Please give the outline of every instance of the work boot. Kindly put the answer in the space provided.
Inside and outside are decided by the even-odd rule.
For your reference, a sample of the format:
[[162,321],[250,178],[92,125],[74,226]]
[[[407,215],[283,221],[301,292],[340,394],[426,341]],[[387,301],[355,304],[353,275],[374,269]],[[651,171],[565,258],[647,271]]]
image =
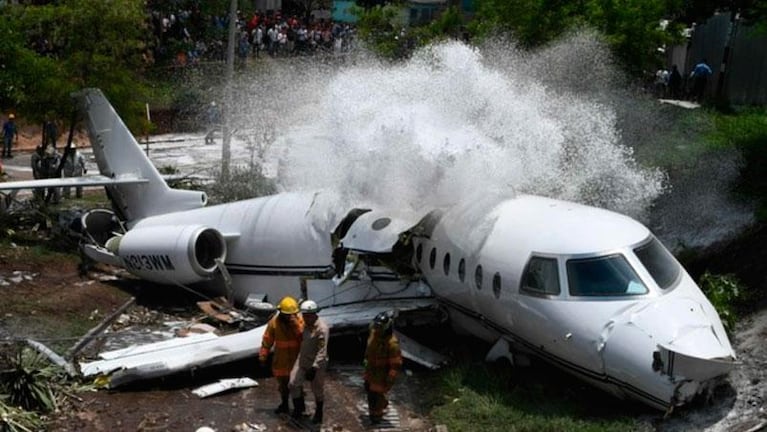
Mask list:
[[293,401],[294,409],[292,415],[293,418],[299,419],[304,415],[305,411],[305,402],[304,397],[294,398]]
[[282,399],[281,404],[274,410],[275,414],[281,414],[285,413],[285,414],[289,413],[288,396],[283,396]]
[[317,424],[321,424],[323,420],[323,412],[324,402],[322,401],[317,401],[315,405],[316,405],[315,411],[312,419],[312,423]]

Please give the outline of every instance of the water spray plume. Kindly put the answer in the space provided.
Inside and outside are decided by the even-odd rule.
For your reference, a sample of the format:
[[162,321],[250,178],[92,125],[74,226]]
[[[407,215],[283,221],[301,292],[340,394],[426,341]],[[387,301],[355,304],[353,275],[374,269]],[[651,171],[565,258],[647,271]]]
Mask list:
[[663,189],[663,173],[637,165],[618,125],[620,103],[627,103],[613,92],[617,75],[595,36],[582,33],[538,53],[525,53],[496,42],[476,49],[459,42],[446,42],[421,48],[406,64],[385,65],[372,61],[334,69],[317,67],[317,74],[303,69],[297,78],[295,68],[282,70],[276,75],[285,82],[299,83],[276,97],[293,109],[281,110],[275,149],[281,150],[279,181],[285,190],[312,190],[326,188],[340,191],[349,199],[412,208],[448,205],[478,198],[481,194],[502,198],[523,192],[596,205],[641,218]]

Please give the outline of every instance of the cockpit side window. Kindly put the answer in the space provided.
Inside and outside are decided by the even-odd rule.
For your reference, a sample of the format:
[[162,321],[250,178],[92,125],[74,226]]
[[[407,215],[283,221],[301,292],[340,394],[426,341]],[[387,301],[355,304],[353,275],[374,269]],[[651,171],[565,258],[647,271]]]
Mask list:
[[678,279],[681,273],[680,266],[676,261],[671,254],[657,239],[653,238],[651,241],[634,249],[634,252],[639,259],[661,289],[665,290],[673,286]]
[[575,296],[625,296],[646,294],[648,290],[624,256],[619,253],[606,256],[581,259],[571,259],[567,261],[567,275],[570,295]]
[[522,278],[521,291],[523,293],[542,295],[559,295],[561,291],[558,271],[557,260],[553,258],[547,258],[532,256],[526,267]]

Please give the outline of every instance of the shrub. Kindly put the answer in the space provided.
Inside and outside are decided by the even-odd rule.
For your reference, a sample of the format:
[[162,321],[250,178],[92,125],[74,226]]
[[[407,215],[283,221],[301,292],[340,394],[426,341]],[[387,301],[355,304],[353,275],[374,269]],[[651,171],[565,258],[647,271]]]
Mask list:
[[32,350],[15,346],[10,349],[0,352],[0,393],[6,395],[8,404],[25,410],[47,412],[56,410],[56,400],[51,384],[58,376],[58,371],[56,367],[49,364],[47,360],[41,355]]
[[744,292],[738,279],[733,274],[721,275],[713,275],[706,271],[701,277],[699,285],[717,311],[724,326],[727,331],[732,331],[737,321],[736,306],[738,302],[744,300]]
[[276,192],[276,186],[273,180],[265,176],[259,164],[253,164],[249,166],[243,166],[235,165],[231,166],[228,178],[224,179],[220,171],[213,174],[215,181],[205,186],[205,191],[209,196],[211,203],[224,203],[247,199],[272,194]]

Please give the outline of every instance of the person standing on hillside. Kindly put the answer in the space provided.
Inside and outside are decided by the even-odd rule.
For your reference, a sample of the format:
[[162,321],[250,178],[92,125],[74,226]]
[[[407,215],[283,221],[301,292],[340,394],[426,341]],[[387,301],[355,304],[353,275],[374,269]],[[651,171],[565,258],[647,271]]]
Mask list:
[[[71,147],[64,150],[64,164],[63,171],[64,177],[79,177],[87,173],[87,169],[85,167],[85,159],[81,152],[77,148],[76,144],[72,143]],[[83,188],[77,185],[75,194],[76,198],[82,198],[82,192]],[[70,187],[65,187],[63,193],[65,198],[70,198]]]
[[56,124],[52,119],[52,115],[49,114],[47,119],[43,125],[43,144],[44,150],[47,146],[56,147],[58,135],[58,128]]
[[673,65],[671,71],[669,75],[668,85],[670,97],[677,100],[680,96],[681,91],[682,77],[678,69],[677,65]]
[[713,74],[711,67],[707,64],[707,60],[705,58],[695,66],[691,74],[693,81],[693,97],[699,103],[703,101],[708,79]]
[[[43,159],[41,163],[41,171],[43,178],[60,178],[60,173],[58,170],[61,160],[61,156],[54,146],[49,146],[45,148]],[[51,187],[46,190],[45,201],[46,203],[59,204],[61,197],[61,189],[57,187]]]
[[[42,164],[44,156],[43,145],[40,143],[30,157],[30,161],[33,177],[35,179],[41,179],[45,178],[43,171]],[[35,199],[39,201],[43,200],[45,194],[43,189],[33,189],[33,195]]]
[[211,101],[207,109],[206,113],[207,129],[204,141],[206,145],[215,143],[214,138],[216,131],[221,129],[221,124],[222,120],[221,111],[217,105],[215,101]]
[[15,116],[12,112],[11,114],[9,114],[6,123],[5,121],[2,128],[3,132],[3,151],[2,158],[12,158],[12,147],[15,139],[15,144],[18,145],[18,132],[17,127],[15,121]]

